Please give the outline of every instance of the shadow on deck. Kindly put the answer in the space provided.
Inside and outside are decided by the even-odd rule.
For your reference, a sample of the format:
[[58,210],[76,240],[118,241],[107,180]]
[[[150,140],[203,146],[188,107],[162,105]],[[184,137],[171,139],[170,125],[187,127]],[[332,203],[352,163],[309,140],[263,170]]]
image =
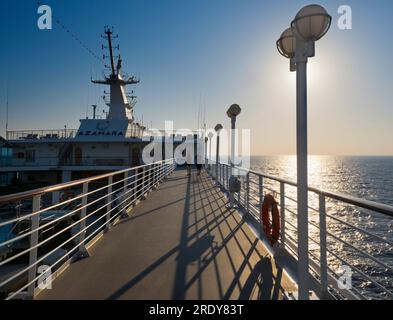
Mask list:
[[236,211],[227,209],[225,197],[219,188],[215,188],[207,175],[187,177],[185,170],[178,170],[163,183],[158,190],[151,193],[146,201],[142,202],[130,212],[130,217],[119,222],[91,251],[91,257],[72,264],[53,284],[53,289],[42,292],[37,298],[42,299],[183,299],[242,299],[259,299],[263,300],[282,299],[284,291],[295,291],[292,283],[274,263],[262,245]]

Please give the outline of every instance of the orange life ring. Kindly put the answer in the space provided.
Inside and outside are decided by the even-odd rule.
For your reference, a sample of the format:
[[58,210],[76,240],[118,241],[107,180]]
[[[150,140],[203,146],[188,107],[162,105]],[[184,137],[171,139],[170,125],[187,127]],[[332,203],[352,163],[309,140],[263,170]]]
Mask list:
[[[263,229],[265,234],[269,240],[272,246],[279,240],[280,232],[280,215],[277,203],[271,194],[265,196],[262,208],[261,216],[261,220],[263,224]],[[269,215],[270,209],[272,213],[272,225],[270,224]]]

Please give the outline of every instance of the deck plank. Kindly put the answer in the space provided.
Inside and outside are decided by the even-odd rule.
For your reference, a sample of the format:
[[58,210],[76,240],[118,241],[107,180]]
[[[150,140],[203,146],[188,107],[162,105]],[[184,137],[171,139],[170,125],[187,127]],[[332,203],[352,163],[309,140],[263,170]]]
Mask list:
[[294,291],[293,284],[274,263],[264,248],[237,212],[225,208],[226,198],[219,189],[214,187],[206,172],[199,177],[194,174],[189,179],[184,170],[177,170],[161,186],[131,211],[130,217],[117,224],[91,251],[91,257],[72,264],[53,284],[53,289],[42,292],[37,298],[42,300],[95,299],[173,299],[177,300],[188,299],[232,299],[281,299],[283,290]]

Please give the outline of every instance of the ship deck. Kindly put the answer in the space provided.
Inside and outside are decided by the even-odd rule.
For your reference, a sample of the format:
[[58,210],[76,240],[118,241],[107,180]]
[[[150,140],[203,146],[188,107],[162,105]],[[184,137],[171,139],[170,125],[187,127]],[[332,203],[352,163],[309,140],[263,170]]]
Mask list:
[[42,300],[93,299],[180,299],[226,299],[235,300],[258,299],[262,300],[283,299],[287,293],[296,291],[294,284],[282,269],[278,267],[263,245],[237,211],[226,209],[226,198],[219,188],[215,187],[206,173],[199,177],[194,174],[189,178],[184,170],[176,170],[157,190],[150,193],[147,200],[140,203],[129,212],[129,218],[121,220],[90,250],[90,257],[73,263],[53,282],[53,289],[41,292],[37,298]]

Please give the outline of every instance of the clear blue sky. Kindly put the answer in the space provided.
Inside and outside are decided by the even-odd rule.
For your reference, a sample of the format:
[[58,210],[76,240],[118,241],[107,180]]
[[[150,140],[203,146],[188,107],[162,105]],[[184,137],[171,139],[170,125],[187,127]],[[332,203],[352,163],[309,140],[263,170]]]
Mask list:
[[[160,129],[164,126],[164,120],[174,120],[176,127],[196,128],[198,108],[201,94],[205,97],[206,103],[208,126],[213,126],[218,122],[229,125],[224,112],[231,103],[238,103],[244,108],[239,120],[239,126],[252,129],[252,151],[256,154],[291,154],[295,152],[295,84],[293,75],[288,72],[288,62],[276,52],[275,41],[300,8],[311,2],[291,0],[167,0],[113,1],[45,0],[42,3],[51,5],[53,12],[91,48],[101,55],[101,33],[105,24],[113,25],[120,37],[121,52],[124,59],[124,70],[140,76],[142,83],[134,88],[139,98],[136,114]],[[333,25],[327,36],[317,43],[316,57],[309,62],[309,130],[310,152],[316,154],[393,154],[393,64],[392,60],[393,4],[391,0],[333,1],[314,1],[325,6],[333,17]],[[55,23],[52,31],[40,31],[37,27],[37,7],[34,0],[2,0],[0,14],[0,133],[5,134],[5,92],[8,83],[10,98],[10,129],[46,129],[62,128],[64,124],[77,129],[79,119],[85,117],[87,106],[97,103],[104,88],[90,85],[90,75],[100,76],[102,67]],[[337,28],[337,7],[342,4],[351,5],[353,12],[353,30],[343,31]]]

